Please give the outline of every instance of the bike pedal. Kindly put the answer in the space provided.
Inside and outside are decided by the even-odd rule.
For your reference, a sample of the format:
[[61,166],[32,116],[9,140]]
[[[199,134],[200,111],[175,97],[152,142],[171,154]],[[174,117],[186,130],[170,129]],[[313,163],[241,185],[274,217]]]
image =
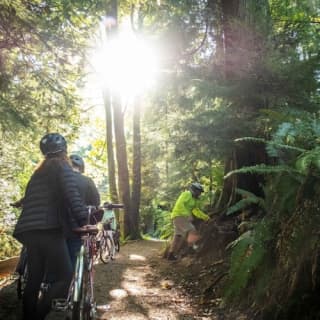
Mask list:
[[52,309],[56,311],[67,311],[69,306],[68,300],[64,299],[53,299],[52,302]]

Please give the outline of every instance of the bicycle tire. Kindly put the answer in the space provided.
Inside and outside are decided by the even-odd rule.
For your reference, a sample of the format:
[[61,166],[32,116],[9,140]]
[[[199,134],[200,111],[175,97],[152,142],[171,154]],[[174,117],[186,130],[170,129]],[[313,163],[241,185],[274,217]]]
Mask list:
[[95,317],[96,313],[94,299],[93,285],[92,272],[91,268],[93,267],[89,257],[86,257],[90,260],[86,260],[85,267],[83,274],[82,281],[82,293],[80,307],[81,311],[80,313],[81,317],[80,320],[93,320],[97,317]]
[[109,244],[110,252],[110,256],[111,260],[114,260],[115,259],[116,249],[115,245],[114,240],[113,241],[109,235],[107,237],[107,243]]
[[120,242],[121,241],[117,240],[115,242],[115,248],[117,252],[120,252]]
[[79,305],[79,313],[80,317],[79,320],[90,320],[90,305],[88,299],[88,284],[87,280],[88,276],[88,274],[85,270],[83,277],[82,282],[81,299]]
[[73,283],[73,287],[71,296],[72,302],[72,315],[71,319],[74,320],[81,320],[83,319],[82,314],[83,305],[82,307],[83,299],[83,284],[84,262],[84,250],[83,245],[80,250],[79,254],[77,258],[75,270],[75,277]]
[[103,236],[101,240],[100,245],[99,251],[100,259],[104,264],[106,264],[110,261],[111,257],[111,250],[107,240],[107,237]]
[[88,272],[84,271],[82,279],[81,286],[79,293],[79,301],[77,301],[73,302],[72,316],[72,320],[92,320],[91,313],[91,295],[88,295],[89,290],[88,289]]

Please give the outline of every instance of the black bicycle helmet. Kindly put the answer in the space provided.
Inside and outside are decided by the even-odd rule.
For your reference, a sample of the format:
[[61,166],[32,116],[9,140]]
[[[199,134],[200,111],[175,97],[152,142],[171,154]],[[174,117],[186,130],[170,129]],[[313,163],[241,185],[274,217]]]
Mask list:
[[72,163],[72,165],[78,168],[79,168],[80,172],[83,173],[84,173],[84,170],[85,166],[84,161],[79,155],[73,154],[71,156],[70,154],[70,159]]
[[61,152],[66,152],[67,150],[67,145],[66,141],[64,137],[58,133],[49,133],[42,137],[40,141],[40,149],[43,154],[43,155],[47,156],[55,154]]
[[197,182],[195,182],[191,184],[190,189],[193,191],[197,191],[204,192],[204,190],[201,184]]

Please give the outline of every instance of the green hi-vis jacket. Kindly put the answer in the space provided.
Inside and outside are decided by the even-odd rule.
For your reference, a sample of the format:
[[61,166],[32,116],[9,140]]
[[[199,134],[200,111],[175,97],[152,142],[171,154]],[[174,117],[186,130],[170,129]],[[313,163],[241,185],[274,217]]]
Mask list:
[[201,201],[200,200],[193,197],[191,191],[183,191],[177,200],[171,214],[171,218],[182,217],[190,217],[192,214],[198,218],[206,221],[209,220],[209,216],[203,212],[199,209]]

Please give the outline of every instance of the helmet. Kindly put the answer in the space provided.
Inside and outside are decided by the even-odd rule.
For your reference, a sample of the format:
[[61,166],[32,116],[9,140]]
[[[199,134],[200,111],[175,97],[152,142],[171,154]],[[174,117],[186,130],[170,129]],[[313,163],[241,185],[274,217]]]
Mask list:
[[51,154],[55,154],[63,151],[66,152],[67,150],[67,145],[66,141],[64,137],[58,133],[49,133],[42,137],[40,141],[40,149],[42,153],[46,156]]
[[79,155],[73,154],[71,156],[70,154],[70,159],[72,163],[73,166],[78,167],[81,173],[85,172],[84,171],[85,163],[84,165],[84,160]]
[[204,192],[204,190],[201,184],[197,182],[193,182],[195,183],[192,183],[190,187],[191,191],[197,191]]

